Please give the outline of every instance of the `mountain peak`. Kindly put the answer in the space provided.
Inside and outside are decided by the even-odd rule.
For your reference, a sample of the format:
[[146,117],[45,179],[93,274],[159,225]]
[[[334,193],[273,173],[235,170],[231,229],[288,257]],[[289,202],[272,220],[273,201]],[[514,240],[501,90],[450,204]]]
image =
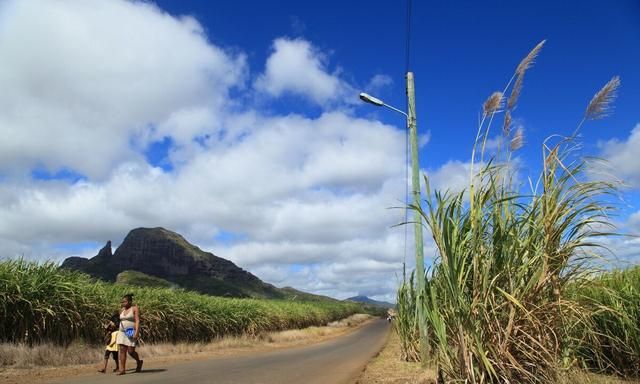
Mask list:
[[283,296],[276,287],[263,282],[252,274],[240,268],[230,261],[204,251],[189,242],[179,234],[161,227],[154,228],[137,228],[130,231],[121,244],[112,255],[110,241],[101,249],[97,255],[89,260],[75,257],[66,259],[61,267],[80,270],[93,276],[109,281],[115,281],[119,273],[126,270],[131,270],[164,279],[185,288],[208,294],[239,297],[278,297]]

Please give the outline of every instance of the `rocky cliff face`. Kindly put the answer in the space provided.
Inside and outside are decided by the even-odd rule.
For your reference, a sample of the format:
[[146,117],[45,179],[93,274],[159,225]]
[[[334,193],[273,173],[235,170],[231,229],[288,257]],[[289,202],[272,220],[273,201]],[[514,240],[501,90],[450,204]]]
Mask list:
[[182,287],[208,294],[239,297],[271,297],[276,298],[284,296],[276,287],[265,283],[255,276],[240,268],[230,261],[204,251],[186,241],[181,235],[163,228],[138,228],[131,231],[113,254],[110,241],[102,248],[96,256],[88,260],[76,257],[68,258],[63,262],[62,267],[79,270],[108,281],[115,281],[118,273],[127,270],[134,270],[165,279]]

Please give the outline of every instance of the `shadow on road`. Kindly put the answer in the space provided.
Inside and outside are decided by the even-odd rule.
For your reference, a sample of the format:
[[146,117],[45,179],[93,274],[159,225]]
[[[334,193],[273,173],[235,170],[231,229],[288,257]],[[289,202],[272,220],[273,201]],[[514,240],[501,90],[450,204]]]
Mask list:
[[127,369],[126,371],[126,375],[128,376],[132,375],[136,375],[148,373],[160,373],[165,372],[168,370],[166,369],[145,369],[139,372],[135,372],[135,369]]
[[140,372],[138,372],[138,374],[143,373],[143,374],[148,373],[155,373],[164,372],[168,370],[166,369],[145,369]]

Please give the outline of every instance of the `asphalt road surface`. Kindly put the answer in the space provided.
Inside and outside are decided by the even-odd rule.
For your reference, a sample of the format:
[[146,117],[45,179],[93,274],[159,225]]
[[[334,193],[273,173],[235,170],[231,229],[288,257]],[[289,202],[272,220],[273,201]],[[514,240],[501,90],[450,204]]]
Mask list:
[[[113,384],[117,383],[192,384],[206,383],[225,384],[331,384],[350,383],[356,379],[369,360],[381,350],[385,342],[390,326],[386,321],[381,319],[373,321],[354,332],[342,337],[309,346],[259,353],[238,357],[228,357],[182,363],[166,364],[162,366],[145,363],[142,373],[134,373],[130,368],[125,376],[118,376],[111,374],[98,374],[73,378],[66,378],[56,383],[98,383]],[[127,358],[128,367],[135,367],[134,360]],[[144,359],[144,348],[140,348],[140,354]]]

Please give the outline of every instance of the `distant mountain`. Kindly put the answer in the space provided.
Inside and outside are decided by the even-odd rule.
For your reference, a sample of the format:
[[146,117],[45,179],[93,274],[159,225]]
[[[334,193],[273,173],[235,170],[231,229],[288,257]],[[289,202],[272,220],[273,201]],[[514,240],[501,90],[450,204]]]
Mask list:
[[184,239],[181,235],[163,228],[138,228],[131,231],[113,254],[110,241],[91,259],[76,257],[67,258],[62,264],[63,268],[78,270],[100,279],[114,282],[118,280],[127,284],[162,286],[168,284],[173,284],[183,288],[217,296],[275,298],[289,298],[293,295],[300,294],[311,295],[298,291],[283,291],[272,285],[264,282],[252,274],[240,268],[230,261],[201,250]]
[[395,304],[390,303],[381,301],[377,301],[369,298],[366,296],[356,296],[344,300],[346,301],[350,301],[372,305],[387,308],[395,308]]

